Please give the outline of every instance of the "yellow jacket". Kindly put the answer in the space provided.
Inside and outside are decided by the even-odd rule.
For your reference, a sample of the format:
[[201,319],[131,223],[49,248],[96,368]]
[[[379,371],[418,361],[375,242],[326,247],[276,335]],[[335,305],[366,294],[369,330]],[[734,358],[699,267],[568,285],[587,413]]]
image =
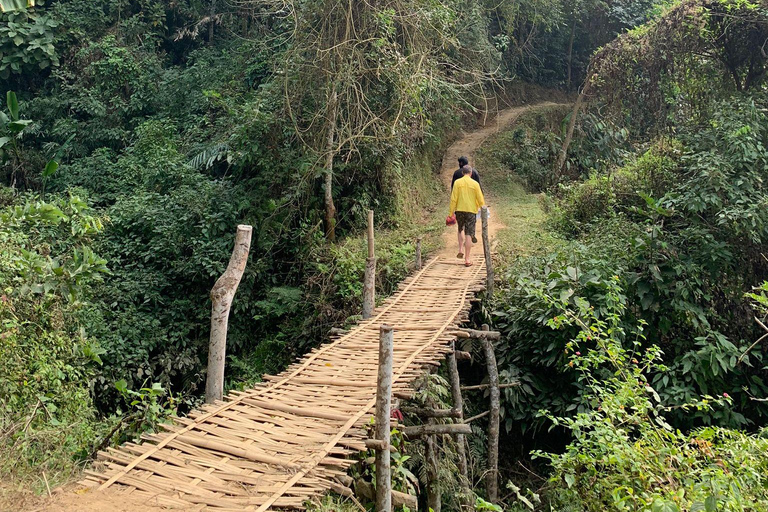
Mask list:
[[466,175],[454,182],[450,204],[450,215],[457,211],[466,212],[477,213],[480,207],[485,205],[484,197],[481,189],[478,183],[471,178],[471,175]]

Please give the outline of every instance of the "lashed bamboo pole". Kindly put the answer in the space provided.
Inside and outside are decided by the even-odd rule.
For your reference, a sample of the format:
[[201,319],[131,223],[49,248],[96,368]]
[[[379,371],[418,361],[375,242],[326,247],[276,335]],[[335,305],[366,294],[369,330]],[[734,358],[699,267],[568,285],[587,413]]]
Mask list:
[[362,318],[367,319],[371,317],[375,306],[375,285],[376,263],[374,243],[374,211],[369,209],[368,214],[367,239],[368,243],[368,255],[366,262],[363,291],[363,297]]
[[[498,499],[498,458],[500,417],[499,413],[500,403],[500,397],[498,373],[497,365],[493,345],[491,340],[487,338],[482,338],[482,344],[485,352],[488,375],[489,375],[490,399],[490,414],[488,434],[488,466],[486,476],[486,485],[489,501],[494,502]],[[489,326],[485,323],[482,327],[482,331],[489,331]]]
[[[456,358],[455,341],[452,345],[453,350],[448,356],[448,372],[453,403],[453,409],[458,412],[458,422],[463,423],[463,398],[461,392],[460,380]],[[463,434],[456,435],[457,450],[459,459],[459,469],[461,486],[463,492],[467,497],[471,495],[468,482],[468,469],[465,446],[465,438]]]
[[375,462],[377,483],[376,490],[376,512],[390,512],[392,507],[392,485],[390,471],[390,426],[393,362],[393,344],[394,332],[392,327],[388,325],[380,325],[378,370],[375,421],[375,438],[383,443],[386,448],[376,451]]
[[487,206],[483,206],[481,210],[482,228],[482,236],[487,278],[486,289],[488,296],[493,296],[494,273],[493,269],[490,243],[488,229],[489,220]]
[[415,261],[415,266],[416,270],[420,270],[422,266],[422,237],[418,237],[416,240]]
[[227,269],[216,282],[211,292],[212,306],[211,325],[208,360],[208,370],[206,384],[206,403],[212,403],[223,398],[223,390],[228,320],[232,301],[245,269],[249,252],[252,234],[252,227],[248,225],[239,225],[237,229],[234,248]]

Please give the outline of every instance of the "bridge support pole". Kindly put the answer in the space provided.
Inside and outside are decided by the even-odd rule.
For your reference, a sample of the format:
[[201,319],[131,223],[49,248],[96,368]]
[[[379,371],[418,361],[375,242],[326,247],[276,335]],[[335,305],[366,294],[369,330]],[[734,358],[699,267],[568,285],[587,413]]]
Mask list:
[[[448,356],[448,373],[454,410],[458,412],[457,422],[463,423],[463,398],[461,392],[460,378],[457,363],[455,340],[452,345],[453,350]],[[461,503],[466,510],[472,510],[472,505],[470,498],[472,495],[469,484],[468,467],[465,446],[465,436],[462,434],[456,434],[457,451],[459,460],[458,465],[462,494]]]
[[367,229],[368,255],[366,262],[363,287],[362,319],[367,319],[371,317],[375,306],[375,287],[376,261],[374,249],[374,214],[373,210],[368,210],[368,225]]
[[488,229],[489,219],[489,214],[487,206],[483,206],[481,210],[482,230],[482,236],[484,253],[487,276],[486,291],[489,297],[493,295],[494,275]]
[[386,325],[381,325],[380,330],[378,370],[375,419],[375,438],[383,443],[383,449],[376,450],[375,455],[376,479],[376,512],[392,512],[392,490],[390,452],[390,436],[391,428],[390,424],[393,363],[393,344],[394,332],[393,327]]
[[208,404],[222,399],[223,395],[224,372],[225,364],[228,321],[231,305],[245,269],[249,253],[252,234],[252,227],[248,225],[239,225],[237,229],[234,248],[227,268],[211,290],[212,310],[205,400]]
[[[489,378],[490,398],[490,413],[488,433],[488,464],[486,476],[486,485],[489,501],[494,502],[498,500],[498,460],[500,415],[499,411],[500,407],[500,396],[498,370],[492,341],[487,337],[482,337],[482,344],[485,354],[488,374]],[[481,328],[484,331],[489,331],[489,325],[483,324]]]
[[420,270],[422,267],[422,237],[418,237],[416,240],[415,259],[415,266],[416,270]]

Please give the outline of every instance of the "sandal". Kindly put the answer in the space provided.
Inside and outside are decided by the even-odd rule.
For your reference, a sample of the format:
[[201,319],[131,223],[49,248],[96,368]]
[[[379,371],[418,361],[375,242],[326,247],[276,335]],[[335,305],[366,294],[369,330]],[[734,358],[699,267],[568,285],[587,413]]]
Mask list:
[[465,267],[469,267],[473,266],[473,263],[471,262],[465,262]]
[[464,254],[461,252],[459,252],[456,257],[460,259],[464,257]]

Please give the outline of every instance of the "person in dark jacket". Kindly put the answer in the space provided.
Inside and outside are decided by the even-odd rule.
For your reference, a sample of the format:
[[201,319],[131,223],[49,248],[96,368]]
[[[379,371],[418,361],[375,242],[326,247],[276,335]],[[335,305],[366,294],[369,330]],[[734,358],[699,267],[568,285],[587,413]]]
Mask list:
[[[452,177],[451,189],[453,189],[453,186],[456,180],[463,178],[462,169],[463,167],[468,165],[468,158],[465,156],[458,157],[459,169],[455,171]],[[479,184],[480,184],[480,180],[479,175],[475,168],[472,168],[471,178]]]

